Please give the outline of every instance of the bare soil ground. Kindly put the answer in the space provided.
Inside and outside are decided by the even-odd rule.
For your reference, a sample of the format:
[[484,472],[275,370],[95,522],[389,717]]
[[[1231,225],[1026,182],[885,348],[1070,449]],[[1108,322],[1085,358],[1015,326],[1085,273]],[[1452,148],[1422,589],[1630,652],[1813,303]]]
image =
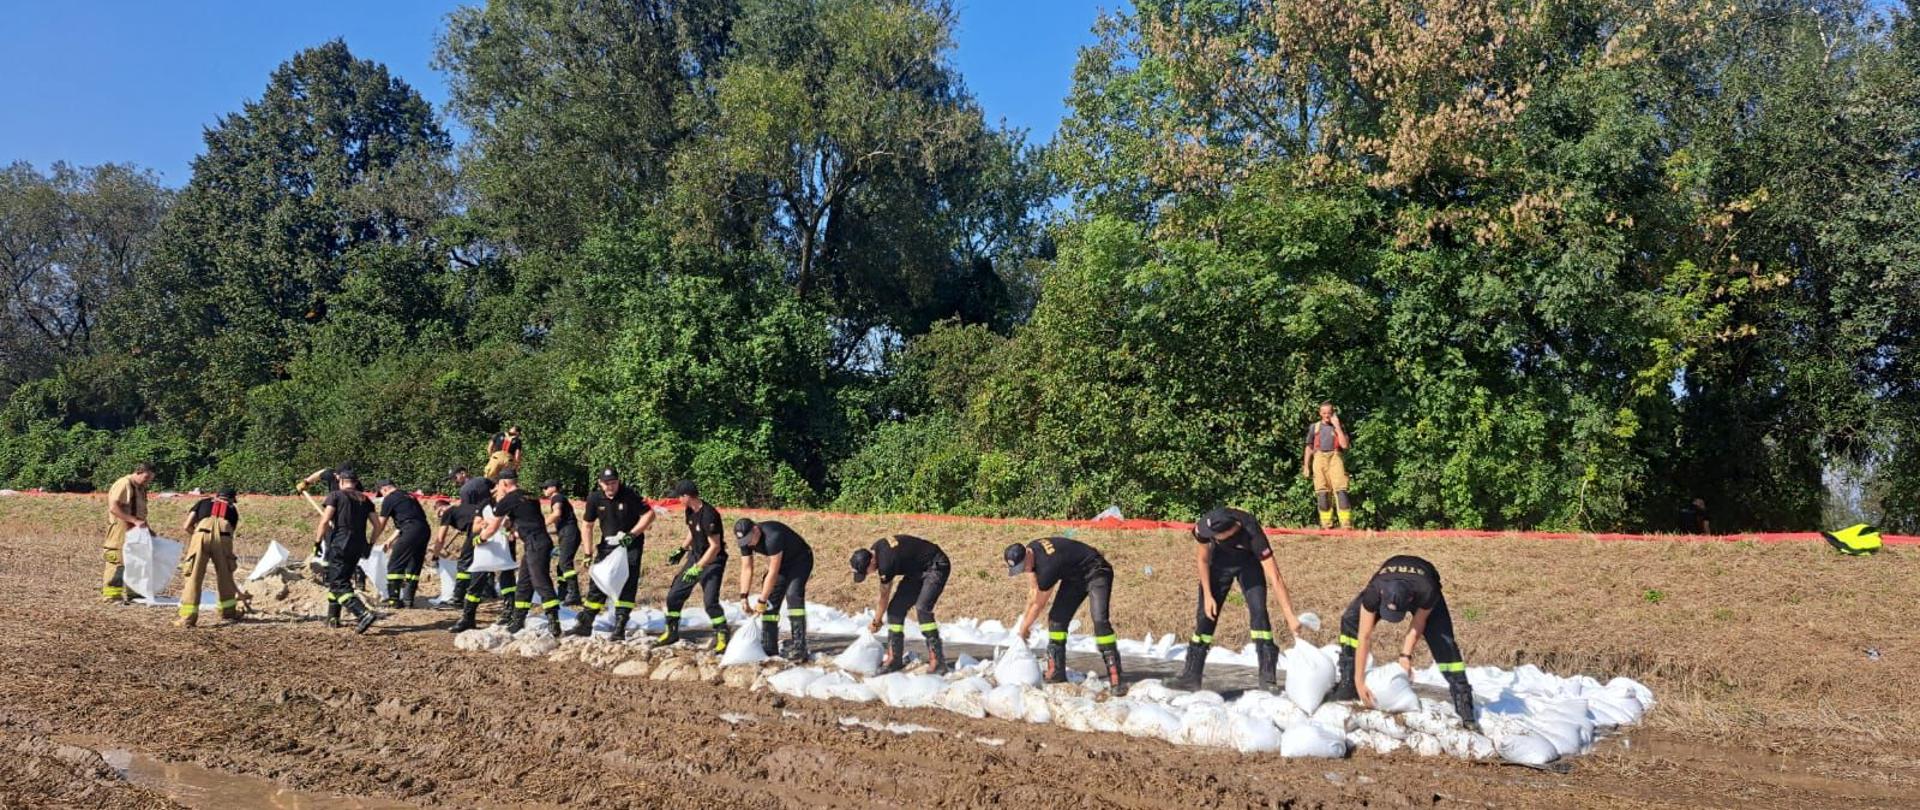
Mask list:
[[[1911,740],[1920,712],[1907,698],[1920,641],[1907,615],[1920,600],[1920,564],[1901,549],[1853,560],[1810,545],[1558,542],[1516,539],[1413,542],[1387,534],[1283,541],[1278,553],[1298,607],[1334,621],[1375,563],[1393,553],[1420,553],[1440,566],[1470,664],[1535,663],[1553,672],[1641,678],[1662,700],[1641,730],[1577,761],[1568,775],[1406,756],[1294,762],[941,713],[781,699],[717,685],[619,678],[583,664],[457,652],[445,631],[451,612],[403,611],[363,638],[290,613],[182,632],[168,626],[170,611],[97,603],[98,539],[105,526],[99,497],[0,497],[0,587],[12,595],[0,626],[0,807],[168,807],[193,803],[158,786],[124,779],[74,738],[320,794],[438,806],[899,806],[1308,807],[1466,805],[1581,807],[1911,806],[1920,775]],[[946,545],[958,571],[941,604],[942,615],[1011,619],[1023,594],[998,565],[1000,547],[1042,530],[984,523],[787,517],[818,549],[812,599],[856,610],[873,597],[840,569],[848,552],[888,531],[917,533]],[[1118,568],[1115,620],[1124,636],[1191,632],[1193,579],[1189,542],[1175,532],[1083,532]],[[300,552],[311,542],[311,511],[296,498],[243,498],[242,572],[272,538]],[[667,574],[659,559],[678,536],[677,520],[650,539],[642,600],[659,600]],[[845,716],[936,726],[940,732],[905,735],[841,726]],[[152,522],[169,536],[192,499],[156,500]],[[1244,643],[1244,613],[1228,605],[1221,642]]]

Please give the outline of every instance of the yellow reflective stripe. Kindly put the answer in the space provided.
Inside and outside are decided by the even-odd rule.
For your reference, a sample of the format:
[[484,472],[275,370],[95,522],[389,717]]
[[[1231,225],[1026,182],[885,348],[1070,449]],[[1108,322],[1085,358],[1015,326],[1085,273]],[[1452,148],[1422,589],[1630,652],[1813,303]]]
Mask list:
[[[628,601],[616,600],[616,608],[621,609],[632,609],[637,606],[635,602]],[[678,614],[672,614],[673,617],[677,618]]]
[[896,634],[904,632],[904,624],[888,624],[887,627],[889,631]]
[[238,603],[238,599],[230,599],[228,600],[223,600],[219,602],[219,607],[222,609],[226,609],[236,607]]
[[474,604],[478,604],[483,601],[480,597],[472,593],[468,593],[465,598],[467,602]]
[[1116,635],[1110,634],[1095,637],[1096,646],[1108,647],[1116,645]]
[[762,622],[771,623],[777,623],[780,619],[779,615],[771,612],[763,613],[760,618]]
[[1460,662],[1442,662],[1436,663],[1436,668],[1442,672],[1464,672],[1465,668],[1464,661]]
[[577,578],[578,572],[575,570],[569,570],[561,574],[560,579],[564,580]]
[[182,604],[179,609],[179,615],[184,616],[192,616],[197,614],[199,606]]
[[715,617],[711,617],[711,624],[715,627],[720,627],[724,625],[726,621],[725,616],[719,616]]
[[1357,638],[1342,634],[1338,639],[1338,644],[1345,646],[1357,648],[1359,646]]
[[597,611],[603,609],[606,603],[602,602],[597,602],[589,600],[585,600],[583,603],[588,610]]
[[1050,641],[1065,641],[1069,634],[1065,631],[1048,631],[1048,637]]
[[919,624],[919,628],[923,633],[930,632],[938,631],[938,626],[937,622],[928,622]]
[[670,610],[665,613],[666,618],[676,619],[682,616],[681,611]]
[[472,578],[469,572],[461,571],[456,573],[455,580],[469,580]]
[[1190,640],[1191,643],[1206,644],[1212,644],[1214,637],[1210,634],[1194,634]]
[[785,611],[785,614],[789,617],[800,617],[804,618],[806,615],[806,610],[803,608],[790,608]]
[[550,611],[560,606],[560,600],[556,599],[543,601],[541,606],[545,609]]
[[1252,640],[1273,640],[1273,633],[1270,631],[1254,630],[1249,632]]

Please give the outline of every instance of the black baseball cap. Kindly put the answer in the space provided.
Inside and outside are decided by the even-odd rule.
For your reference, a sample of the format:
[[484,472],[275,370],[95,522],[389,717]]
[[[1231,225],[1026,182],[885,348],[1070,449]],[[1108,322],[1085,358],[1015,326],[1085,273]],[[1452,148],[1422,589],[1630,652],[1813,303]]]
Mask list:
[[231,501],[237,501],[237,489],[231,486],[222,486],[218,492],[218,497]]
[[497,480],[504,481],[510,480],[518,482],[518,472],[510,467],[501,471],[497,476]]
[[1008,563],[1009,577],[1023,573],[1024,564],[1028,554],[1028,548],[1022,544],[1016,543],[1006,547],[1003,553],[1003,559]]
[[690,496],[699,497],[699,492],[697,485],[694,481],[683,479],[676,484],[669,493],[669,497],[683,497]]
[[1236,517],[1223,506],[1209,511],[1196,520],[1195,533],[1199,538],[1207,540],[1214,540],[1235,530],[1239,523]]
[[755,521],[743,517],[736,520],[733,526],[733,531],[737,540],[744,540],[756,525]]
[[602,468],[598,475],[598,480],[603,481],[614,481],[619,479],[619,475],[613,467]]
[[1407,582],[1396,580],[1385,580],[1379,585],[1380,601],[1379,616],[1383,621],[1398,622],[1404,618],[1412,598]]
[[449,479],[457,478],[459,475],[468,473],[468,469],[463,466],[451,468],[449,475]]
[[351,467],[341,467],[335,471],[335,476],[337,480],[352,481],[358,484],[359,480],[357,474]]
[[853,579],[855,583],[863,582],[868,575],[868,570],[871,565],[874,556],[871,550],[864,548],[854,551],[850,559],[850,566],[853,572]]
[[541,483],[541,489],[559,489],[561,483],[554,479],[549,479]]

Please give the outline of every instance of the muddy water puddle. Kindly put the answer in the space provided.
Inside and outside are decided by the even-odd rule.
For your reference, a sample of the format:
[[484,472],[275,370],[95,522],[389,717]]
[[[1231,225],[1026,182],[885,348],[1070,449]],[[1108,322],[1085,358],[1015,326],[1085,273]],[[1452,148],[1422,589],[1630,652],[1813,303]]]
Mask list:
[[169,799],[192,808],[227,810],[231,808],[270,808],[274,810],[410,810],[417,805],[391,800],[296,790],[262,777],[222,772],[187,762],[169,762],[101,740],[82,737],[63,737],[59,742],[88,748],[96,752],[128,782],[166,795]]

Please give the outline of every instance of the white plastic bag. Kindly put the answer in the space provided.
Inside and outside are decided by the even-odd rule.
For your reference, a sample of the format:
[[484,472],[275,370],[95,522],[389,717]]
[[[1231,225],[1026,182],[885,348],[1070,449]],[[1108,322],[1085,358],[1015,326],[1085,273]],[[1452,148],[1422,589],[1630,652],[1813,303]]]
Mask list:
[[798,667],[777,672],[766,680],[770,689],[781,694],[796,697],[805,696],[809,685],[824,674],[819,670],[810,668]]
[[834,658],[835,665],[843,670],[865,676],[872,676],[879,670],[883,650],[880,643],[871,632],[862,632],[844,651]]
[[939,700],[941,706],[949,711],[977,719],[986,717],[984,697],[994,687],[984,678],[974,676],[953,684],[942,693]]
[[1281,737],[1280,753],[1285,757],[1342,758],[1347,752],[1347,743],[1344,734],[1321,726],[1315,723],[1300,723],[1289,729]]
[[1301,709],[1310,714],[1319,707],[1332,688],[1336,677],[1334,662],[1330,660],[1316,648],[1303,640],[1296,639],[1294,645],[1286,652],[1286,666],[1285,691],[1290,700]]
[[1500,756],[1505,761],[1528,765],[1544,765],[1559,758],[1559,754],[1553,743],[1541,736],[1529,733],[1509,736],[1498,744],[1497,749]]
[[1012,684],[1002,684],[986,694],[983,701],[985,710],[989,715],[1003,719],[1019,720],[1025,717],[1027,707],[1022,687]]
[[383,599],[387,596],[387,588],[388,558],[387,553],[381,548],[375,545],[368,555],[359,561],[358,568],[365,574],[377,595]]
[[608,553],[605,558],[595,563],[590,567],[589,576],[592,582],[600,589],[603,594],[619,595],[629,575],[629,550],[624,546],[618,546]]
[[513,571],[517,568],[517,564],[506,541],[504,531],[489,538],[483,543],[474,547],[473,560],[468,569],[470,573],[479,573]]
[[1195,705],[1187,708],[1181,718],[1182,725],[1179,740],[1182,744],[1207,747],[1233,747],[1234,741],[1232,719],[1224,708],[1216,705]]
[[1420,708],[1419,700],[1403,669],[1395,664],[1371,668],[1366,674],[1366,683],[1374,700],[1374,705],[1379,711],[1394,714],[1416,711]]
[[155,536],[147,528],[136,528],[127,532],[122,555],[124,571],[123,578],[127,588],[150,602],[170,586],[184,549],[179,542]]
[[762,621],[750,620],[744,622],[729,641],[728,645],[719,662],[720,666],[729,666],[758,664],[768,659],[761,646]]
[[994,682],[1000,685],[1029,686],[1037,686],[1041,683],[1042,673],[1031,649],[1020,643],[1015,643],[1006,649],[996,662],[993,669]]
[[898,673],[884,677],[890,680],[881,696],[887,705],[899,708],[915,708],[937,705],[940,694],[948,685],[944,679],[933,675],[906,675]]
[[250,574],[246,577],[245,581],[250,582],[260,579],[277,570],[290,559],[290,553],[286,548],[276,541],[271,541],[268,548],[263,554]]
[[1163,706],[1150,703],[1134,703],[1120,731],[1130,736],[1177,741],[1183,722]]
[[1230,718],[1233,747],[1241,753],[1256,753],[1277,752],[1281,749],[1282,732],[1276,725],[1267,719],[1233,711]]
[[438,596],[432,602],[438,605],[447,605],[452,603],[452,595],[456,588],[458,572],[458,564],[456,560],[442,558],[436,562],[436,570],[439,580]]

